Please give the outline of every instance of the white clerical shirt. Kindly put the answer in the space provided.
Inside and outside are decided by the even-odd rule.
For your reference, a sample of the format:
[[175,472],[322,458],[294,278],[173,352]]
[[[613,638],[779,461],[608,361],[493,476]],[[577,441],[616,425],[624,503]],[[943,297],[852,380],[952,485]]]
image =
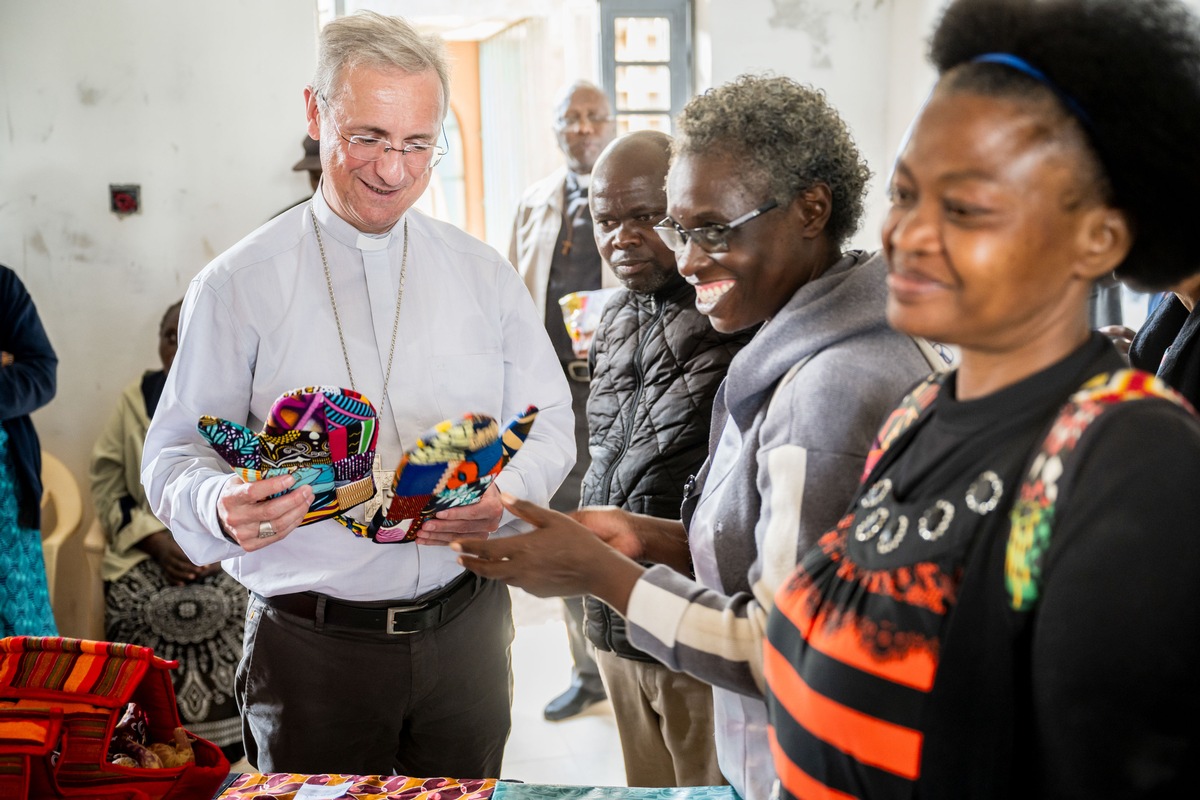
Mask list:
[[[299,528],[280,541],[249,554],[222,535],[215,504],[232,471],[202,439],[196,427],[201,414],[222,417],[260,431],[272,405],[282,393],[306,386],[350,386],[308,203],[277,216],[209,264],[190,284],[182,309],[179,348],[147,436],[141,476],[153,509],[195,564],[222,562],[225,569],[250,590],[265,596],[310,590],[349,600],[410,599],[442,586],[462,572],[448,547],[377,543],[356,537],[336,521],[326,520]],[[395,469],[403,450],[440,420],[485,412],[503,423],[532,403],[541,410],[527,441],[496,481],[501,490],[545,505],[571,467],[575,453],[569,388],[533,303],[517,272],[493,249],[457,229],[411,209],[386,237],[365,236],[333,213],[318,191],[313,198],[355,385],[376,407],[380,419],[378,447],[384,469]],[[408,219],[408,263],[386,405],[379,407],[389,357]],[[499,534],[515,531],[520,523],[506,513]]]

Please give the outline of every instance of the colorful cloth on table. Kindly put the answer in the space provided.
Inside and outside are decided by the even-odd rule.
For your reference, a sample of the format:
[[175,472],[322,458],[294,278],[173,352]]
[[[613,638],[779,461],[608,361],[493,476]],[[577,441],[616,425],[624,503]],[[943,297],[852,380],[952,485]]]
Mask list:
[[157,562],[150,558],[135,565],[118,579],[106,585],[105,635],[110,641],[129,642],[152,648],[157,656],[180,663],[170,674],[181,719],[189,730],[223,748],[234,761],[241,756],[241,722],[233,691],[235,673],[243,651],[242,638],[247,600],[246,591],[224,571],[181,586],[171,585]]
[[331,774],[310,775],[290,773],[246,773],[234,778],[229,786],[218,796],[220,800],[257,800],[261,798],[278,798],[292,800],[304,786],[332,786],[348,784],[340,796],[360,800],[487,800],[492,797],[497,781],[493,779],[459,780],[444,778],[414,778],[403,776],[374,776]]
[[8,450],[9,437],[4,428],[0,425],[0,636],[57,636],[57,629],[50,603],[40,531],[20,524],[13,462]]
[[586,786],[522,783],[501,781],[496,787],[491,800],[742,800],[736,791],[730,786],[670,787],[665,788]]
[[231,782],[217,800],[262,800],[266,798],[293,800],[304,786],[321,787],[349,784],[341,796],[358,800],[741,800],[730,786],[714,786],[671,788],[604,787],[524,783],[489,779],[459,780],[444,778],[414,778],[403,776],[366,776],[333,774],[313,775],[278,773],[267,774],[248,773],[231,777]]
[[372,471],[377,439],[376,410],[362,394],[348,389],[318,386],[292,390],[279,397],[272,406],[262,432],[257,433],[238,423],[210,416],[201,416],[198,427],[202,435],[243,480],[250,482],[290,473],[296,478],[296,486],[311,485],[316,495],[301,525],[305,525],[337,515],[365,502],[376,494]]

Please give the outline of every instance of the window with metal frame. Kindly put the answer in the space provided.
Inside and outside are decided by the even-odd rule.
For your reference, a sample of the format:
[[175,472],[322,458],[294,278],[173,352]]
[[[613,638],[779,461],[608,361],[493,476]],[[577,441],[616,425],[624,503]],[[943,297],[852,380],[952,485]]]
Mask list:
[[674,118],[692,95],[692,13],[690,0],[600,0],[601,24],[601,63],[603,84],[614,110],[618,134],[645,129],[661,130],[670,134]]

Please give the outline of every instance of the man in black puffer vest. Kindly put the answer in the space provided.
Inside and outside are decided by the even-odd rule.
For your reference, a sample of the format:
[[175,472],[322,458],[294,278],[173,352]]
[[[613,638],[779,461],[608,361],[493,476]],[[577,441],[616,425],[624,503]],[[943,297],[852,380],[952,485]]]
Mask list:
[[[665,180],[669,159],[670,136],[645,130],[627,135],[609,145],[593,167],[590,200],[596,245],[625,288],[608,302],[588,356],[592,377],[587,408],[591,464],[582,482],[581,505],[615,505],[633,512],[678,520],[685,485],[707,456],[712,400],[733,356],[750,340],[756,328],[730,335],[718,334],[695,306],[695,291],[675,270],[675,256],[652,229],[666,214]],[[586,625],[614,712],[624,753],[628,786],[658,787],[725,784],[715,757],[711,687],[687,675],[673,672],[627,642],[624,620],[601,601],[588,597]]]

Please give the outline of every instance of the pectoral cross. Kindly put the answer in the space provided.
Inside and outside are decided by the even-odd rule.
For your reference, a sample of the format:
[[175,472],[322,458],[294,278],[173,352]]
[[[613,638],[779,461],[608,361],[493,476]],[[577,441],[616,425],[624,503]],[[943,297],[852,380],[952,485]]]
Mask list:
[[377,451],[374,457],[372,471],[376,489],[375,495],[364,504],[364,521],[369,523],[373,519],[376,512],[390,504],[395,476],[395,470],[383,470],[381,458]]

